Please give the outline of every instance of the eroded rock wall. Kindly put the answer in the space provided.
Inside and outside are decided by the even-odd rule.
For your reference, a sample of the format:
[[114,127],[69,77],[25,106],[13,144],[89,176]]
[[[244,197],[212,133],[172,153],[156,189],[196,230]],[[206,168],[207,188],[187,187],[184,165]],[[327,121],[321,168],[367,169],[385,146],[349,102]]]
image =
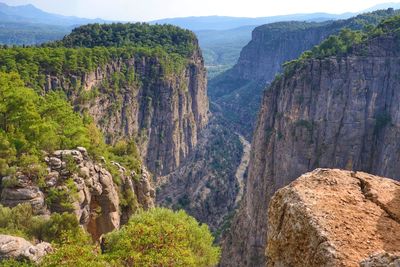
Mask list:
[[[189,155],[197,144],[200,132],[206,125],[208,121],[208,106],[206,72],[204,65],[204,61],[198,46],[191,56],[186,58],[183,68],[171,71],[158,57],[137,56],[128,60],[116,60],[96,69],[93,73],[88,73],[80,77],[73,76],[59,77],[47,76],[46,91],[62,88],[70,97],[77,109],[88,112],[105,135],[107,143],[114,143],[122,138],[135,139],[138,145],[144,163],[153,174],[164,175],[176,169]],[[108,89],[108,84],[119,72],[126,71],[127,68],[135,74],[135,81],[130,84],[125,84],[119,88]],[[75,88],[77,84],[81,85],[84,91],[88,94],[96,90],[91,99],[83,101],[71,88]]]
[[319,167],[337,168],[362,171],[400,180],[400,170],[398,166],[400,151],[400,145],[397,141],[400,136],[400,80],[398,74],[400,67],[400,52],[398,48],[398,39],[394,36],[384,36],[373,39],[367,43],[354,48],[353,52],[343,57],[334,57],[304,61],[272,84],[270,88],[265,92],[253,140],[246,194],[240,211],[233,221],[231,232],[225,240],[222,261],[222,266],[262,266],[266,264],[264,255],[267,233],[267,209],[270,199],[276,190],[286,185],[304,173]]

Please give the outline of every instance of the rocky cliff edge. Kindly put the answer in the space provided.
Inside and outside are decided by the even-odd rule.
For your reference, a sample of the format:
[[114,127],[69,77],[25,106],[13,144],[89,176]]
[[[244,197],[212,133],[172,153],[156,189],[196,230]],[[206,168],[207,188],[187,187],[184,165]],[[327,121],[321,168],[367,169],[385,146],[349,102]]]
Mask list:
[[371,175],[366,173],[345,171],[334,169],[316,169],[315,171],[305,174],[289,185],[278,191],[271,200],[269,208],[268,235],[268,242],[266,253],[268,266],[308,266],[399,266],[400,244],[400,183],[393,180]]

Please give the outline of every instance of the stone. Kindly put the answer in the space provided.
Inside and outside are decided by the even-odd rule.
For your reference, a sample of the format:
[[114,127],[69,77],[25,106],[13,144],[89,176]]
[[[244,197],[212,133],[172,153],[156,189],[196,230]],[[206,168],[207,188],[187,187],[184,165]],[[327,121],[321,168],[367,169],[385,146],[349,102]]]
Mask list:
[[90,176],[90,169],[87,167],[81,167],[80,170],[80,175],[84,178],[89,178]]
[[362,261],[361,260],[360,267],[400,267],[400,254],[395,255],[387,253],[388,252],[381,252],[383,253],[378,253],[370,256],[366,259]]
[[50,167],[55,169],[59,169],[61,167],[62,163],[61,159],[60,159],[56,157],[50,157],[49,160]]
[[10,207],[14,207],[19,204],[23,204],[27,203],[31,205],[33,209],[33,213],[37,215],[43,214],[47,214],[48,212],[45,202],[44,195],[42,191],[36,186],[28,186],[23,188],[6,188],[2,190],[1,195],[1,199],[0,203],[5,206]]
[[28,241],[23,238],[0,234],[0,261],[3,259],[27,259],[37,263],[45,256],[52,251],[52,246],[48,243],[44,242],[34,245]]
[[[277,191],[270,201],[268,213],[268,223],[266,256],[268,266],[272,267],[285,266],[308,267],[339,266],[365,266],[397,266],[400,262],[399,257],[393,257],[386,253],[400,254],[400,183],[393,180],[359,172],[353,177],[350,171],[344,171],[336,169],[318,169],[303,175],[289,185]],[[370,255],[387,252],[379,256],[374,256],[366,260]],[[375,192],[376,196],[372,196],[370,192]],[[385,261],[388,265],[382,265]]]

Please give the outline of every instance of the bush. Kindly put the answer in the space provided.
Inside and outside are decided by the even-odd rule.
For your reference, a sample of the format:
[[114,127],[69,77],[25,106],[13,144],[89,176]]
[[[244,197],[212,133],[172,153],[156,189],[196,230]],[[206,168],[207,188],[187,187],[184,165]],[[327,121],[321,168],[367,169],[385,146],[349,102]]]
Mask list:
[[218,263],[220,253],[219,248],[213,245],[213,238],[207,226],[205,225],[199,225],[195,219],[189,216],[183,211],[174,212],[170,210],[161,208],[157,208],[149,211],[139,213],[133,216],[128,223],[121,230],[112,232],[105,237],[105,250],[107,259],[115,262],[119,265],[128,266],[212,266]]
[[54,246],[55,252],[52,253],[46,256],[40,264],[40,266],[46,267],[67,266],[76,266],[80,267],[86,266],[97,267],[111,266],[106,262],[104,261],[102,257],[98,248],[92,244],[90,237],[82,229],[78,229],[80,230],[76,232],[69,231],[64,233],[61,240],[60,244]]
[[72,212],[74,209],[73,203],[77,197],[78,190],[72,178],[68,178],[65,182],[63,187],[57,188],[50,188],[47,193],[46,202],[50,207],[51,210],[70,212]]
[[47,219],[41,216],[34,216],[32,210],[31,204],[21,204],[13,208],[4,207],[0,205],[0,233],[5,234],[19,236],[29,240],[37,240],[51,242],[61,243],[64,233],[68,232],[73,233],[72,238],[75,235],[82,234],[77,218],[74,214],[66,213],[60,214],[54,213]]

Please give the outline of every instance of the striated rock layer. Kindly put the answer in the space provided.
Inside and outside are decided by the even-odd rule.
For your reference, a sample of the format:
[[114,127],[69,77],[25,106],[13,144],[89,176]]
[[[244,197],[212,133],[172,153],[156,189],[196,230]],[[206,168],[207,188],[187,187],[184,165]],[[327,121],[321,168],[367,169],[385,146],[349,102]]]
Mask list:
[[218,104],[226,118],[230,120],[239,132],[250,140],[256,125],[257,115],[260,108],[263,92],[267,85],[274,79],[276,75],[282,71],[282,65],[286,62],[297,58],[305,51],[310,49],[332,34],[337,34],[341,29],[346,28],[357,30],[363,29],[367,24],[374,25],[378,24],[381,20],[400,13],[398,10],[388,9],[364,14],[345,20],[330,21],[317,23],[313,22],[302,22],[298,21],[273,23],[260,26],[254,29],[252,35],[252,39],[243,49],[236,65],[232,68],[209,82],[209,94],[212,101]]
[[[88,73],[82,77],[70,76],[61,77],[47,76],[46,91],[63,88],[72,100],[77,108],[83,111],[87,111],[94,119],[97,125],[104,132],[108,142],[113,143],[122,138],[134,138],[138,144],[143,161],[152,173],[160,175],[166,174],[176,169],[193,150],[198,141],[198,136],[207,123],[208,119],[208,106],[206,73],[203,57],[196,43],[196,48],[191,56],[187,58],[184,67],[176,70],[168,70],[161,58],[142,55],[128,60],[119,59],[109,63],[92,73]],[[113,80],[115,75],[126,69],[133,71],[135,78],[135,82],[128,84],[124,84],[117,90],[107,88],[107,83]],[[89,94],[92,90],[94,96],[88,101],[83,101],[81,97],[74,95],[72,88],[77,84],[81,84],[84,90]]]
[[[268,244],[266,250],[268,266],[295,266],[300,267],[345,266],[358,266],[362,262],[364,266],[394,266],[399,266],[398,257],[391,256],[387,253],[400,255],[400,183],[393,180],[379,177],[364,173],[325,169],[318,169],[310,173],[305,174],[289,185],[277,191],[270,202],[268,213]],[[397,260],[397,265],[393,262]]]
[[400,158],[400,117],[400,80],[398,74],[400,67],[400,54],[397,37],[388,35],[375,38],[367,43],[353,49],[352,53],[346,56],[307,60],[296,66],[281,78],[276,80],[265,93],[253,140],[246,194],[240,211],[233,222],[230,234],[225,241],[222,259],[222,266],[261,266],[265,264],[264,252],[266,244],[267,208],[271,197],[276,190],[288,184],[305,172],[322,167],[361,170],[370,173],[400,180],[400,169],[398,165]]
[[[157,188],[157,203],[164,206],[176,209],[183,208],[191,215],[201,222],[206,223],[210,227],[213,232],[222,231],[224,226],[228,221],[230,214],[237,206],[236,200],[240,198],[240,183],[243,179],[244,173],[247,167],[247,160],[241,165],[242,152],[245,147],[242,145],[238,136],[227,128],[223,124],[218,118],[214,117],[202,132],[199,142],[195,150],[185,163],[180,166],[176,171],[166,176],[158,177],[156,184]],[[240,166],[239,177],[235,177],[235,173]]]

